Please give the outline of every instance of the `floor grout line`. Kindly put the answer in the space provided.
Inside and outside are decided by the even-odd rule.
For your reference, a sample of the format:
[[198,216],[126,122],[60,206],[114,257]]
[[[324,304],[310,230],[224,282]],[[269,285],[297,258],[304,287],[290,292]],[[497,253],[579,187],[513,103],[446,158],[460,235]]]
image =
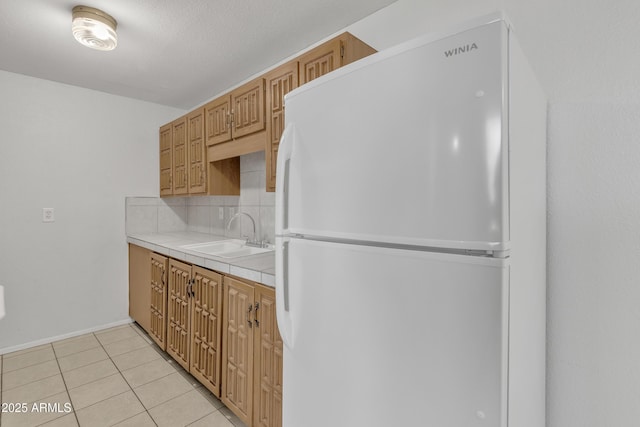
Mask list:
[[[83,337],[93,336],[98,344],[94,347],[73,352],[60,357],[55,347],[61,347],[54,345],[64,340],[48,343],[53,352],[54,359],[27,366],[11,371],[14,372],[20,369],[30,368],[42,363],[49,363],[54,360],[58,370],[56,374],[37,379],[13,388],[9,390],[1,390],[5,384],[4,372],[0,372],[0,403],[4,397],[5,392],[59,375],[61,376],[64,386],[64,390],[71,405],[73,415],[79,427],[83,427],[82,426],[78,417],[78,412],[73,404],[71,397],[70,388],[64,375],[76,370],[109,360],[114,367],[116,372],[101,378],[96,379],[87,383],[78,385],[74,389],[102,380],[105,378],[119,374],[129,389],[122,392],[101,400],[81,409],[86,409],[112,398],[126,393],[131,391],[143,409],[143,411],[117,422],[120,423],[145,413],[155,426],[159,425],[151,415],[150,410],[161,406],[174,399],[179,398],[195,390],[199,392],[207,401],[211,406],[212,411],[197,420],[190,422],[193,424],[210,415],[219,412],[227,419],[232,426],[236,425],[225,414],[221,409],[224,406],[219,407],[200,392],[201,387],[205,392],[210,393],[204,386],[197,387],[200,383],[151,340],[140,327],[133,323],[120,326],[112,331],[126,330],[125,326],[127,326],[135,331],[135,336],[131,336],[104,344],[100,340],[99,336],[110,332],[111,328],[86,334],[83,336],[73,337],[79,339]],[[172,372],[137,386],[139,388],[177,373],[189,384],[190,389],[152,407],[147,409],[135,389],[122,372],[142,367],[146,364],[160,361],[160,359],[171,366]],[[106,354],[106,358],[101,360],[95,361],[63,372],[59,361],[64,358],[100,348]],[[160,357],[123,370],[115,363],[114,358],[133,352],[145,349],[149,346]],[[111,356],[104,346],[133,338],[138,337],[144,340],[146,345],[117,355]],[[5,355],[0,355],[0,370],[3,370],[6,359]],[[66,417],[67,413],[61,413],[60,416],[49,420],[39,425],[45,424],[61,418]],[[40,399],[45,399],[60,393],[53,394]],[[15,356],[17,357],[29,354],[30,352],[26,352],[22,355]],[[0,426],[2,421],[2,413],[0,413]],[[68,345],[74,342],[69,341]],[[218,399],[212,394],[210,395]]]
[[79,427],[80,425],[79,420],[78,420],[76,411],[72,401],[68,386],[67,387],[66,381],[61,369],[59,362],[59,360],[56,353],[55,347],[52,342],[51,344],[52,350],[53,350],[56,362],[58,365],[58,369],[59,369],[66,392],[69,399],[69,403],[71,404],[72,412],[73,413],[77,423]]
[[[109,359],[113,364],[118,372],[121,376],[129,388],[129,391],[131,391],[138,401],[144,410],[152,421],[157,427],[157,424],[151,415],[146,408],[143,403],[135,392],[133,388],[120,369],[106,350],[104,346],[96,335],[96,338],[100,343],[101,346],[107,355]],[[138,415],[143,412],[140,412],[131,417],[127,418],[128,419]],[[127,419],[117,422],[120,423]],[[129,324],[130,328],[134,328]]]

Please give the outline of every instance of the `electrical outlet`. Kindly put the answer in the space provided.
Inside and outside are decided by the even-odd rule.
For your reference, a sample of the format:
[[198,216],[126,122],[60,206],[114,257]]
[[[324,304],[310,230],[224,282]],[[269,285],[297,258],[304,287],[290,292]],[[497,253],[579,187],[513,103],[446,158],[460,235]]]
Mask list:
[[42,222],[54,222],[55,220],[54,212],[54,208],[43,208],[42,213]]
[[223,207],[219,207],[218,210],[218,214],[219,220],[224,220],[224,209]]

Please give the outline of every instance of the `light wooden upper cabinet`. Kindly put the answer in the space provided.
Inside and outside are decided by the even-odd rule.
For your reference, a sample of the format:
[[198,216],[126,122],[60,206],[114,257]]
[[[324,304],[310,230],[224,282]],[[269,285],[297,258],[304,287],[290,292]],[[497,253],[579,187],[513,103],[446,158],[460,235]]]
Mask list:
[[271,71],[265,76],[267,91],[266,95],[267,109],[267,144],[265,152],[266,166],[266,183],[267,191],[275,191],[276,165],[278,149],[281,136],[284,129],[284,96],[299,85],[298,72],[298,61],[292,61],[281,66]]
[[188,114],[187,119],[188,130],[187,134],[188,140],[188,151],[189,175],[188,179],[189,187],[188,194],[205,194],[207,190],[207,171],[206,150],[204,134],[205,124],[205,108],[200,108]]
[[349,33],[343,33],[294,59],[214,100],[160,129],[160,196],[195,194],[226,195],[240,195],[239,155],[265,150],[266,166],[266,191],[275,191],[276,168],[279,143],[284,128],[284,96],[292,89],[375,52],[375,50]]
[[280,140],[284,126],[284,105],[283,98],[291,90],[350,63],[376,52],[375,50],[349,33],[344,33],[328,41],[307,52],[296,59],[271,71],[265,75],[267,90],[267,138],[265,150],[266,166],[266,191],[275,191],[277,156]]
[[245,84],[228,94],[216,99],[205,105],[206,119],[206,142],[208,146],[222,143],[261,131],[265,129],[265,119],[264,78],[259,78]]
[[187,119],[185,115],[173,122],[172,127],[173,157],[173,195],[181,195],[188,194],[188,180],[187,165],[188,161],[187,138]]
[[206,145],[212,145],[231,140],[231,100],[229,95],[225,95],[205,105],[206,135]]
[[300,79],[302,84],[309,82],[316,78],[328,73],[340,67],[341,65],[342,41],[339,39],[333,39],[302,55],[299,59],[300,63],[301,77]]
[[173,158],[172,131],[172,124],[170,123],[160,127],[160,157],[160,196],[165,196],[173,194],[172,172]]
[[298,58],[300,65],[300,84],[307,83],[338,68],[348,64],[376,52],[373,48],[355,37],[349,33],[344,33],[330,40],[302,55]]
[[210,112],[205,107],[201,107],[178,119],[160,128],[160,193],[161,197],[175,195],[200,195],[204,194],[217,195],[240,195],[240,177],[239,158],[208,159],[207,142],[210,137],[211,126],[207,124],[207,118]]
[[232,117],[232,134],[233,138],[240,138],[247,135],[261,131],[265,129],[265,100],[264,96],[265,88],[265,83],[263,78],[258,78],[236,89],[231,93],[232,107],[231,113]]

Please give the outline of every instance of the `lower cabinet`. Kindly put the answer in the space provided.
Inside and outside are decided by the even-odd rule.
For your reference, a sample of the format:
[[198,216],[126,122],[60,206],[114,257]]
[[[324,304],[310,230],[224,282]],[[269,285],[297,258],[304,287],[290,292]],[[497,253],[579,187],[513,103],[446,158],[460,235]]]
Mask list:
[[192,375],[208,388],[215,396],[220,397],[221,377],[221,339],[222,325],[221,321],[222,301],[222,276],[215,272],[195,266],[193,268],[191,310],[191,340],[190,371]]
[[273,289],[230,277],[224,277],[223,357],[222,400],[247,426],[278,427],[282,425],[282,341],[277,328],[275,312],[275,293]]
[[190,345],[190,305],[191,265],[183,263],[173,259],[169,259],[169,277],[167,299],[167,345],[166,350],[181,366],[187,370],[189,369],[190,355],[189,349]]
[[162,350],[166,350],[166,324],[167,302],[167,280],[168,258],[156,253],[150,253],[150,260],[150,323],[147,331],[151,337]]
[[256,344],[254,348],[254,407],[253,426],[268,427],[282,427],[282,378],[283,356],[283,343],[278,328],[276,318],[275,290],[261,285],[257,285],[255,294],[254,315],[256,320],[255,329]]
[[215,395],[220,398],[221,330],[220,318],[222,297],[222,275],[206,269],[170,259],[169,264],[167,335],[167,344],[166,351],[179,363]]
[[228,276],[164,256],[134,245],[129,245],[129,274],[130,316],[147,331],[155,342],[223,402],[249,427],[282,427],[282,358],[283,344],[277,327],[274,289],[252,282]]
[[136,245],[129,244],[129,316],[133,319],[144,329],[148,331],[150,324],[149,312],[150,298],[149,287],[150,275],[149,262],[152,255],[151,251]]

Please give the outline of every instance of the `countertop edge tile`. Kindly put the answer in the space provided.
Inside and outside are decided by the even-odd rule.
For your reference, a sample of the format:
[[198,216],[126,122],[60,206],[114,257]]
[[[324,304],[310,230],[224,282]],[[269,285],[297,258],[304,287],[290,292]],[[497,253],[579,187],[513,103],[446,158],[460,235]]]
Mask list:
[[193,232],[171,232],[167,233],[127,234],[127,242],[173,258],[219,272],[223,274],[230,274],[271,287],[275,287],[275,259],[274,254],[264,254],[240,257],[234,260],[224,259],[213,256],[197,256],[187,252],[181,246],[211,241],[228,239],[228,237],[210,234]]
[[275,287],[275,275],[263,272],[261,274],[261,283],[267,286],[274,287]]
[[260,272],[242,267],[235,266],[230,264],[230,269],[229,274],[230,274],[250,280],[261,283],[262,278]]

